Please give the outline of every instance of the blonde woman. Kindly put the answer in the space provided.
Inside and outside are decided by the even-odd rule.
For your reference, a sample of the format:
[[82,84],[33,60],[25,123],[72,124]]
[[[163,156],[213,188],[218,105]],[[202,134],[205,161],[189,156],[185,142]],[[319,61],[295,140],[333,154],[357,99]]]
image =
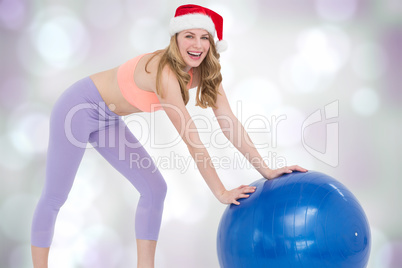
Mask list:
[[[249,139],[248,135],[231,110],[221,83],[222,79],[218,52],[224,49],[222,34],[223,19],[218,13],[203,7],[194,5],[179,6],[170,24],[171,41],[166,49],[138,56],[116,68],[92,75],[77,82],[65,91],[56,103],[52,111],[50,122],[50,135],[45,185],[34,215],[32,226],[32,255],[35,268],[47,267],[49,250],[53,237],[54,228],[58,211],[66,200],[88,142],[112,165],[131,182],[141,195],[136,212],[135,229],[137,243],[138,267],[154,267],[155,251],[161,222],[164,200],[167,188],[165,181],[149,155],[123,122],[121,116],[142,112],[152,112],[163,109],[187,146],[190,153],[196,161],[200,173],[216,198],[224,204],[239,204],[238,198],[247,198],[255,189],[244,185],[232,190],[226,190],[212,164],[210,156],[200,140],[194,124],[185,106],[189,100],[188,88],[197,87],[197,105],[203,108],[211,107],[214,112],[225,135],[244,156],[251,162],[261,175],[268,179],[277,177],[284,173],[307,170],[297,166],[284,167],[276,170],[269,169]],[[130,165],[130,157],[133,153],[152,162],[144,168]],[[216,45],[214,40],[215,31],[219,39]]]

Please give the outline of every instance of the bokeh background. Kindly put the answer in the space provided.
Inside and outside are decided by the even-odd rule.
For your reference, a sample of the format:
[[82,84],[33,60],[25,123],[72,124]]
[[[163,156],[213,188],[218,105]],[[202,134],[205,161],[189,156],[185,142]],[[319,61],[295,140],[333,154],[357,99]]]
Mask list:
[[[338,179],[354,193],[366,212],[372,231],[372,248],[369,267],[402,267],[402,228],[400,164],[401,160],[402,48],[402,2],[398,0],[215,0],[192,2],[214,9],[224,17],[224,38],[229,44],[229,49],[221,55],[223,83],[232,106],[256,143],[261,154],[272,167],[295,164],[326,173]],[[58,96],[75,81],[96,72],[115,67],[138,54],[166,47],[169,41],[168,24],[177,6],[187,2],[160,0],[87,0],[83,1],[39,0],[0,0],[0,229],[0,267],[14,268],[30,267],[30,225],[33,211],[43,186],[50,111]],[[69,199],[59,214],[50,260],[51,267],[135,267],[136,253],[134,230],[134,215],[139,196],[135,189],[92,149],[88,148]],[[157,267],[218,267],[215,244],[218,223],[225,207],[213,197],[196,168],[183,142],[173,142],[178,135],[164,113],[160,111],[154,114],[135,114],[124,119],[157,162],[169,186],[157,255]],[[262,176],[244,162],[234,148],[225,144],[211,109],[204,110],[194,106],[191,100],[187,107],[193,116],[198,116],[197,125],[202,131],[201,136],[216,161],[217,171],[225,185],[230,188],[257,180]],[[303,125],[312,113],[322,114],[322,120],[304,129]],[[334,117],[326,119],[324,109],[328,104]],[[191,161],[188,166],[181,166],[182,161]],[[334,138],[327,140],[328,130]]]

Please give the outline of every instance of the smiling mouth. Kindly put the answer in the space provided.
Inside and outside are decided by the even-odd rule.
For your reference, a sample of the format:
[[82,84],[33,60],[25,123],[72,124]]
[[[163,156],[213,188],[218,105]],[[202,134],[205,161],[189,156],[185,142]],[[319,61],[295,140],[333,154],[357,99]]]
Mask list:
[[191,56],[189,57],[195,58],[193,57],[198,58],[201,56],[202,52],[197,53],[193,52],[186,52]]

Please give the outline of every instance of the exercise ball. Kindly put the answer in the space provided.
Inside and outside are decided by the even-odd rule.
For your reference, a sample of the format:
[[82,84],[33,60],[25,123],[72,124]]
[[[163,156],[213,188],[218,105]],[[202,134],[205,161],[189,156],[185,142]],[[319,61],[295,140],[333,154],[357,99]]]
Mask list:
[[328,175],[314,171],[309,171],[305,173],[297,172],[290,173],[273,180],[260,179],[251,184],[257,187],[255,192],[251,194],[249,198],[239,200],[241,205],[229,205],[224,212],[218,227],[217,240],[217,250],[219,262],[222,268],[246,268],[265,267],[284,268],[288,267],[325,268],[331,267],[354,268],[366,267],[368,262],[371,244],[369,223],[363,209],[354,195],[341,183]]

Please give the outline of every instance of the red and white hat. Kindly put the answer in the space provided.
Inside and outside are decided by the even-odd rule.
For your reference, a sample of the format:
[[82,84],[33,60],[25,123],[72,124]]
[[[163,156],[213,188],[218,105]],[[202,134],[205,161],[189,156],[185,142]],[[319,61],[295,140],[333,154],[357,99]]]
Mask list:
[[179,6],[176,10],[175,16],[171,19],[169,28],[169,32],[171,36],[184,30],[189,29],[193,29],[197,28],[206,30],[213,36],[215,37],[215,32],[216,30],[218,41],[216,42],[216,46],[218,53],[225,51],[227,48],[227,42],[224,40],[222,40],[223,30],[223,18],[217,13],[209,9],[205,8],[201,6],[189,4],[190,5],[185,5]]

